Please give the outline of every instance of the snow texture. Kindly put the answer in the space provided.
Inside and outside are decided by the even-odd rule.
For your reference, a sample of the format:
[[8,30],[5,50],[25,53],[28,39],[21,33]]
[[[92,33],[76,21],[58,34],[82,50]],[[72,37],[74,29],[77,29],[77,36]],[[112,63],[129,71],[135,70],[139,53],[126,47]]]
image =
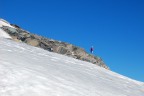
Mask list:
[[14,28],[13,26],[12,26],[6,21],[2,19],[0,19],[0,33],[0,37],[5,38],[12,38],[8,35],[10,34],[8,34],[4,31],[1,29],[2,26],[6,26]]
[[113,72],[105,69],[93,64],[65,56],[47,51],[42,49],[30,46],[23,43],[18,43],[11,40],[10,39],[0,38],[0,96],[144,96],[144,83],[137,81],[131,79]]
[[0,37],[7,38],[12,38],[8,35],[10,34],[8,34],[0,28]]
[[10,23],[5,20],[0,18],[0,27],[5,26],[11,27],[14,28],[14,27],[10,25]]

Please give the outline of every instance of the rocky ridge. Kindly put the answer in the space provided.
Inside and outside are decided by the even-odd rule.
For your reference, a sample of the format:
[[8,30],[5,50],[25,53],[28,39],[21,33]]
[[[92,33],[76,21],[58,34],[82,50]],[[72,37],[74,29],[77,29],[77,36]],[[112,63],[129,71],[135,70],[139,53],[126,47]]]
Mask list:
[[2,29],[10,35],[14,40],[26,43],[33,46],[42,48],[48,51],[54,52],[65,55],[81,60],[85,61],[90,62],[97,65],[106,68],[104,69],[109,69],[108,66],[106,66],[102,59],[100,57],[92,55],[93,54],[89,54],[83,49],[78,47],[71,44],[59,41],[47,38],[34,34],[31,33],[22,29],[17,25],[13,24],[10,25],[14,27],[4,26],[2,26],[1,29]]

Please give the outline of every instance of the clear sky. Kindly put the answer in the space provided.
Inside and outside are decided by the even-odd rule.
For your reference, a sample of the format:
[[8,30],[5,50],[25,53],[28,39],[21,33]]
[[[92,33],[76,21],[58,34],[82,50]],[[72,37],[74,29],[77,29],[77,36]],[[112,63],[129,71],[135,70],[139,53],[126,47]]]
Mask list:
[[94,49],[94,54],[100,56],[109,67],[113,71],[131,78],[144,82],[144,0],[0,0],[0,17],[10,22],[11,23],[16,24],[29,31],[33,33],[41,35],[50,38],[70,43],[83,48],[88,52],[91,46],[94,46],[95,50]]

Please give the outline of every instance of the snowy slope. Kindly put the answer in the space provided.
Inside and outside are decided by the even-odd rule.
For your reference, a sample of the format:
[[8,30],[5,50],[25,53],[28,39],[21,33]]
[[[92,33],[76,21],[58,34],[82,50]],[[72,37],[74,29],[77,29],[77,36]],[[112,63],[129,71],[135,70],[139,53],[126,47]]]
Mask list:
[[120,75],[116,73],[110,71],[87,62],[81,61],[71,58],[54,53],[50,52],[34,47],[22,43],[18,43],[7,39],[1,38],[0,39],[0,96],[144,96],[144,84],[141,82],[136,81]]
[[11,27],[14,28],[14,27],[10,25],[10,23],[5,20],[0,18],[0,27],[5,26]]
[[8,38],[12,38],[8,35],[10,34],[8,34],[0,28],[0,37]]
[[2,19],[0,19],[0,33],[0,37],[7,38],[12,38],[8,35],[10,34],[8,34],[4,31],[1,29],[2,26],[8,26],[14,28],[13,26],[12,26],[6,21]]

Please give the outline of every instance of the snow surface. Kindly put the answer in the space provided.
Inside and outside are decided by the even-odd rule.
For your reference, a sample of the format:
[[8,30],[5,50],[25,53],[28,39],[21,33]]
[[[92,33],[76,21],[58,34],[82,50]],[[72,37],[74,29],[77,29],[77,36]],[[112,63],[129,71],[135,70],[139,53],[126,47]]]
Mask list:
[[14,27],[9,24],[8,22],[3,19],[0,19],[0,37],[7,38],[12,38],[8,35],[10,34],[8,34],[3,30],[1,28],[2,26],[6,26],[14,28]]
[[131,79],[113,72],[92,64],[87,62],[82,61],[72,58],[68,57],[58,54],[46,51],[42,49],[30,46],[22,43],[18,43],[8,39],[2,38],[0,38],[0,96],[144,96],[144,83],[137,81]]
[[14,28],[14,27],[10,25],[10,23],[5,20],[0,18],[0,27],[5,26],[11,27]]
[[8,35],[10,34],[8,34],[0,28],[0,37],[7,38],[12,38]]

